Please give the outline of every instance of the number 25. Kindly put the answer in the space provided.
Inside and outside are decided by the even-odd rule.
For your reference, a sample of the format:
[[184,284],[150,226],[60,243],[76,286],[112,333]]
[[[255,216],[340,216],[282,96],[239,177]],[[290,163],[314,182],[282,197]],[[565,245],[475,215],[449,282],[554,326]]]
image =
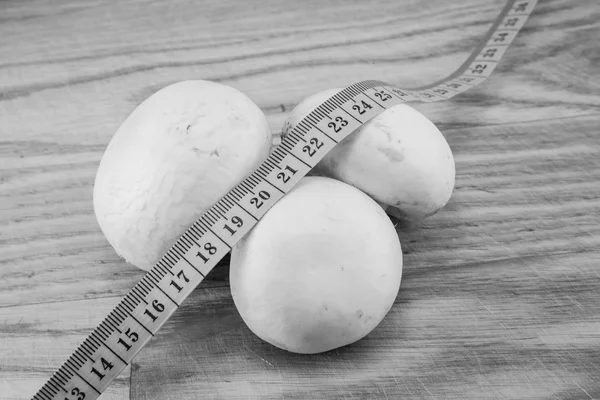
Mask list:
[[379,98],[383,101],[385,101],[391,99],[392,97],[390,94],[386,93],[382,90],[383,91],[376,92],[374,95],[374,96]]

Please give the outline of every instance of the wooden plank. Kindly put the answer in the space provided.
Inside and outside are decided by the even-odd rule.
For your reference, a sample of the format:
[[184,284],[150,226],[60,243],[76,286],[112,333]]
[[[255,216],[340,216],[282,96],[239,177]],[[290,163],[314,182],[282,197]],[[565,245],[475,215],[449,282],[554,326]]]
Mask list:
[[528,398],[593,399],[600,397],[600,318],[599,270],[600,252],[592,251],[558,255],[522,257],[450,267],[422,268],[409,256],[399,295],[393,308],[381,324],[367,337],[353,345],[318,355],[297,355],[280,350],[260,340],[246,327],[236,311],[228,288],[197,291],[133,363],[132,399],[158,399],[165,400],[187,398],[220,399],[360,399],[368,398],[453,399]]
[[[134,367],[134,398],[148,398],[146,381],[166,398],[196,397],[195,388],[215,399],[221,394],[299,398],[309,394],[324,398],[380,397],[441,398],[496,398],[509,397],[600,398],[593,376],[597,372],[597,276],[593,270],[598,242],[598,123],[600,76],[597,59],[597,34],[600,29],[600,3],[594,0],[543,0],[490,81],[446,103],[416,105],[445,132],[457,158],[457,190],[446,210],[422,224],[398,224],[406,256],[406,275],[398,305],[371,339],[340,353],[292,360],[256,340],[241,323],[228,295],[226,263],[215,271],[163,333],[173,333],[182,348],[164,347],[164,335]],[[120,260],[97,229],[91,205],[92,184],[101,155],[120,122],[145,98],[164,85],[185,79],[211,79],[231,85],[248,94],[267,114],[273,132],[278,132],[290,109],[303,98],[321,90],[366,79],[379,79],[403,86],[423,85],[447,75],[465,59],[505,1],[499,0],[404,2],[382,0],[335,2],[317,0],[289,3],[267,0],[252,8],[238,0],[150,2],[68,1],[54,3],[3,1],[0,17],[0,293],[0,399],[22,399],[34,392],[126,291],[141,277],[142,272]],[[118,381],[107,398],[128,398],[128,382]],[[161,355],[167,360],[163,370],[148,364]],[[207,380],[215,391],[209,393],[199,380]],[[339,362],[349,375],[340,379]],[[353,387],[349,379],[356,375],[361,381]],[[527,274],[532,267],[539,275],[534,279]],[[407,341],[397,339],[408,328]],[[207,353],[223,358],[206,360]],[[398,380],[395,370],[409,378]],[[480,266],[484,274],[471,273]]]
[[597,134],[599,116],[583,118],[566,118],[526,123],[447,130],[447,137],[455,156],[457,172],[455,190],[449,203],[442,211],[420,223],[400,223],[399,233],[405,252],[415,254],[419,268],[436,267],[441,264],[452,265],[542,254],[583,251],[600,245],[600,235],[600,143]]
[[[501,1],[475,0],[459,4],[438,0],[420,6],[395,2],[354,2],[343,7],[325,1],[316,16],[313,3],[291,4],[283,8],[276,2],[265,1],[259,10],[250,11],[235,2],[144,4],[144,17],[137,17],[137,3],[65,2],[50,8],[42,2],[9,2],[3,5],[0,51],[8,56],[0,60],[0,246],[0,303],[5,305],[122,295],[142,276],[138,270],[121,262],[99,231],[93,215],[91,197],[96,167],[109,139],[123,119],[143,99],[162,86],[181,79],[215,79],[243,90],[268,113],[271,126],[277,133],[290,108],[306,96],[331,86],[342,86],[368,77],[414,86],[440,78],[460,64],[500,8]],[[600,22],[598,2],[562,0],[542,3],[491,80],[449,102],[415,105],[447,132],[450,128],[594,113],[598,111],[600,75],[592,59],[596,43],[594,34]],[[66,35],[65,26],[79,34]],[[236,29],[231,29],[231,21],[237,21]]]
[[[15,400],[30,399],[62,364],[119,301],[120,297],[113,297],[18,306],[0,307],[0,400]],[[131,368],[127,367],[106,391],[102,398],[104,400],[122,400],[129,399]]]
[[233,398],[414,398],[583,398],[600,396],[597,378],[600,371],[600,273],[598,269],[600,237],[600,142],[596,139],[600,116],[449,130],[447,135],[457,158],[457,189],[449,205],[438,214],[418,224],[396,221],[405,256],[403,283],[395,305],[382,324],[366,339],[339,351],[312,356],[292,355],[263,342],[250,332],[237,313],[227,287],[195,293],[150,346],[133,362],[132,399],[174,399],[182,397]]
[[[466,2],[431,1],[424,4],[384,1],[339,3],[314,0],[283,6],[277,0],[262,0],[260,7],[249,9],[237,0],[202,3],[177,0],[169,3],[149,2],[66,2],[52,8],[39,1],[29,2],[27,7],[11,1],[3,10],[4,22],[0,27],[0,53],[9,55],[0,62],[0,85],[3,89],[0,101],[0,125],[4,127],[3,136],[21,148],[50,141],[62,145],[91,145],[95,151],[101,151],[123,120],[143,99],[167,84],[186,79],[208,79],[232,85],[246,93],[269,114],[272,130],[279,131],[290,108],[309,95],[331,87],[346,86],[362,79],[379,79],[403,86],[426,84],[447,75],[462,63],[503,5],[504,0],[473,0]],[[600,7],[595,0],[557,0],[542,2],[489,82],[451,103],[425,107],[432,119],[441,125],[498,123],[546,118],[558,115],[578,115],[597,109],[600,101],[592,90],[600,85],[593,58],[600,21]]]

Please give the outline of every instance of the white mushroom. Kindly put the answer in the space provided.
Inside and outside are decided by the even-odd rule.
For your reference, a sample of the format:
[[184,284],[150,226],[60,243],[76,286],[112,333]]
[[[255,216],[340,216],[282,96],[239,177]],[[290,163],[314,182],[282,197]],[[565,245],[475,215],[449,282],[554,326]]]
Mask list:
[[272,136],[265,115],[247,96],[234,88],[213,82],[196,80],[179,82],[163,88],[141,103],[122,124],[110,142],[101,160],[94,185],[93,200],[96,217],[102,231],[116,252],[132,264],[148,271],[187,228],[204,212],[237,184],[254,171],[268,156],[272,141]]
[[260,338],[280,348],[297,353],[318,353],[334,349],[357,341],[373,330],[382,320],[393,304],[399,290],[402,272],[402,251],[398,236],[388,216],[371,198],[359,190],[339,181],[323,177],[305,177],[292,190],[270,209],[251,231],[234,247],[231,257],[230,282],[233,299],[238,310],[248,327]]
[[[405,104],[401,104],[392,107],[375,117],[351,134],[327,154],[311,174],[326,176],[341,180],[362,190],[382,205],[389,214],[410,219],[420,219],[435,213],[449,201],[455,182],[455,165],[451,150],[443,135],[430,120],[413,108]],[[316,107],[342,89],[330,89],[318,93],[306,99],[293,109],[284,125],[283,136],[287,133]]]

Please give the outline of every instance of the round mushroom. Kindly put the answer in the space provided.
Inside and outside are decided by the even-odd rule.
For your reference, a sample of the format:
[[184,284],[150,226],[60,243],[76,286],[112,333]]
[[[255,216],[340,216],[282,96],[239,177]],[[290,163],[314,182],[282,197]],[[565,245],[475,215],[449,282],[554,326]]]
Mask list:
[[[429,119],[409,105],[399,104],[384,111],[366,123],[343,140],[324,157],[311,173],[337,179],[361,189],[384,207],[388,213],[397,217],[416,220],[432,215],[446,205],[450,198],[455,184],[455,165],[451,150],[443,135]],[[284,136],[315,108],[342,89],[337,88],[320,92],[307,98],[295,107],[286,120],[282,134]]]
[[380,206],[361,191],[340,181],[324,177],[305,177],[285,196],[269,210],[257,224],[232,250],[230,269],[230,286],[235,305],[246,324],[258,337],[275,346],[291,352],[308,354],[324,352],[355,342],[371,332],[382,320],[393,304],[399,290],[402,272],[402,249],[397,233],[391,221]]
[[93,196],[94,211],[100,228],[116,252],[128,262],[144,270],[149,270],[190,225],[231,189],[254,171],[268,156],[272,142],[272,135],[265,116],[258,106],[244,94],[232,87],[208,81],[193,80],[172,84],[160,90],[141,103],[120,126],[108,145],[99,165],[94,185]]

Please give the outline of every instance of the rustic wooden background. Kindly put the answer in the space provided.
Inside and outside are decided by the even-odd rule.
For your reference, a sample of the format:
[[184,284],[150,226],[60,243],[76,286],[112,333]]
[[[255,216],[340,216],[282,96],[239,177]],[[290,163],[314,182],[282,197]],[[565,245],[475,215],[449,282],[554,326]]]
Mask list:
[[[456,191],[446,209],[418,225],[395,221],[405,254],[405,271],[399,296],[391,312],[370,336],[353,345],[321,355],[303,356],[286,353],[258,340],[241,321],[229,295],[227,264],[217,268],[101,398],[108,399],[436,399],[600,399],[600,3],[596,0],[543,0],[489,81],[447,102],[414,105],[438,125],[454,150],[457,168]],[[502,0],[372,0],[245,1],[241,0],[132,0],[117,2],[106,0],[1,0],[0,5],[0,400],[29,399],[143,274],[118,258],[99,230],[92,209],[92,184],[102,152],[120,123],[146,97],[167,84],[186,79],[208,79],[234,86],[249,95],[267,114],[274,133],[279,131],[289,110],[303,98],[326,88],[346,86],[363,79],[379,79],[405,87],[430,83],[451,73],[468,55],[504,4]]]

